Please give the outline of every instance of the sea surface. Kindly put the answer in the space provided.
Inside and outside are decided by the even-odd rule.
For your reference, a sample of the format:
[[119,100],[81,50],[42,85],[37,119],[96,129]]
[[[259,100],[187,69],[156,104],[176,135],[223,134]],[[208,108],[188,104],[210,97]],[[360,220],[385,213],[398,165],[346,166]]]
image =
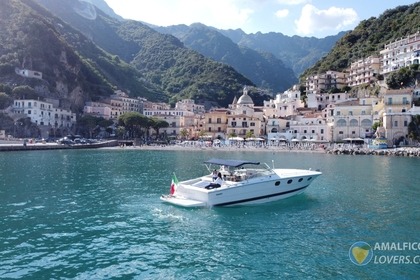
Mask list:
[[[389,250],[373,249],[373,259],[365,265],[356,265],[350,259],[349,249],[355,242],[364,241],[373,248],[381,243],[414,245],[420,241],[420,159],[404,157],[330,155],[326,154],[282,152],[154,151],[127,148],[103,150],[0,152],[0,279],[420,279],[420,247]],[[159,195],[168,193],[173,172],[182,180],[208,173],[202,162],[211,157],[256,160],[280,167],[320,169],[324,174],[317,178],[303,194],[283,200],[262,205],[225,208],[184,209],[160,202]]]

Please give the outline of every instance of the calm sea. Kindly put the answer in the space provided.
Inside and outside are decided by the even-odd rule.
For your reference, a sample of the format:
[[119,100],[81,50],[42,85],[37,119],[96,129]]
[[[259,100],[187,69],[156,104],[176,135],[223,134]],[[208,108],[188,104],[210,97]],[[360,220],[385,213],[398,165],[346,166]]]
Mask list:
[[[7,279],[420,279],[420,248],[397,250],[373,250],[374,258],[364,266],[355,265],[349,258],[349,249],[355,242],[364,241],[373,247],[381,243],[415,244],[420,241],[420,158],[408,158],[372,156],[344,156],[304,153],[188,151],[153,151],[121,149],[109,150],[7,152],[0,155],[0,279]],[[212,157],[259,160],[280,167],[321,169],[323,173],[302,195],[272,203],[256,206],[203,209],[185,209],[165,204],[159,200],[159,195],[169,192],[172,171],[181,180],[204,174],[206,170],[202,162]]]

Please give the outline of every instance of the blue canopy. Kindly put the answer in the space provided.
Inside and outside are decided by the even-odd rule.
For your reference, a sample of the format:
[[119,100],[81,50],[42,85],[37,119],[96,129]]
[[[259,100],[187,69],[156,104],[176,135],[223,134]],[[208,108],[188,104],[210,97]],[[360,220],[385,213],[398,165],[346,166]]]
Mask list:
[[234,160],[218,159],[215,158],[205,161],[205,163],[220,165],[228,166],[233,167],[238,167],[247,164],[259,165],[261,163],[259,162],[248,161],[238,160]]

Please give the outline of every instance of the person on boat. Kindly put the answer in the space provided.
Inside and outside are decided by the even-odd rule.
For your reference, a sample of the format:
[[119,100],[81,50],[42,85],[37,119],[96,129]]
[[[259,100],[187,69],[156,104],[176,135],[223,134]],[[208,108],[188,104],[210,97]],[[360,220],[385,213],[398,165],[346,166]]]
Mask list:
[[217,175],[217,176],[216,180],[212,183],[210,183],[210,185],[204,188],[209,189],[217,188],[221,187],[221,186],[223,182],[222,176],[220,172]]
[[213,183],[217,178],[217,171],[215,168],[214,171],[212,173],[212,177]]

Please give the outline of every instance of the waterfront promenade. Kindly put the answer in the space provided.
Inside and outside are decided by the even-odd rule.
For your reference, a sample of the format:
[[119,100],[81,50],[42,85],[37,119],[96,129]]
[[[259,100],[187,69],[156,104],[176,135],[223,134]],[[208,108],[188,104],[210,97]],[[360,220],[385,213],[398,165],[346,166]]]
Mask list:
[[29,141],[19,140],[12,140],[10,141],[0,140],[0,152],[15,151],[39,150],[47,150],[70,149],[87,149],[98,148],[111,147],[118,146],[118,141],[114,140],[109,141],[105,141],[89,144],[79,144],[69,145],[59,144],[54,142],[50,142],[38,143]]

